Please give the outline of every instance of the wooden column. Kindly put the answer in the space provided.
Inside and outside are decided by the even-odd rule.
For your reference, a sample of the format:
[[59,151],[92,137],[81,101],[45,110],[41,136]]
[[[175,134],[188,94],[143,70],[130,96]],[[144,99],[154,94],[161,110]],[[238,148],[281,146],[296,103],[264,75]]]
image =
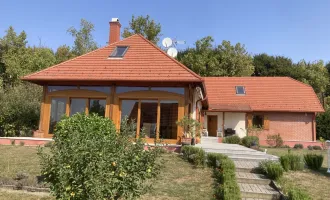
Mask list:
[[225,112],[223,112],[222,121],[222,132],[224,138],[225,135]]

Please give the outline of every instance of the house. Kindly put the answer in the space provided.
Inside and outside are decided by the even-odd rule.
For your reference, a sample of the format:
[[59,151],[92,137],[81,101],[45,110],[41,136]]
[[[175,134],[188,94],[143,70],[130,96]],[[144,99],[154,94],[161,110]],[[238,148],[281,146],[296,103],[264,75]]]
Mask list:
[[[285,143],[291,146],[298,142],[307,143],[316,140],[316,127],[315,118],[317,113],[324,111],[322,106],[312,87],[288,77],[207,77],[204,78],[207,95],[208,105],[208,109],[204,111],[204,128],[208,129],[209,135],[214,136],[218,133],[224,133],[226,129],[233,129],[238,136],[243,137],[250,131],[250,135],[256,135],[260,138],[260,143],[266,145],[267,135],[280,134]],[[263,127],[260,129],[256,128]]]
[[292,140],[315,141],[315,114],[324,111],[311,87],[292,79],[283,77],[279,78],[239,77],[241,78],[211,77],[203,78],[196,74],[139,34],[120,40],[120,30],[121,26],[117,18],[113,18],[110,24],[109,44],[94,51],[24,77],[21,79],[43,86],[43,97],[40,117],[39,130],[35,132],[35,137],[48,138],[52,137],[55,125],[63,115],[71,116],[76,113],[81,112],[88,114],[95,113],[112,119],[118,130],[123,119],[134,120],[137,124],[136,134],[139,135],[142,128],[145,130],[148,142],[153,142],[155,138],[162,138],[166,142],[172,144],[179,144],[183,134],[182,129],[175,124],[186,114],[202,122],[208,131],[210,136],[218,136],[219,134],[234,133],[242,137],[246,135],[248,127],[254,125],[264,126],[261,135],[272,133],[280,133],[285,140]]

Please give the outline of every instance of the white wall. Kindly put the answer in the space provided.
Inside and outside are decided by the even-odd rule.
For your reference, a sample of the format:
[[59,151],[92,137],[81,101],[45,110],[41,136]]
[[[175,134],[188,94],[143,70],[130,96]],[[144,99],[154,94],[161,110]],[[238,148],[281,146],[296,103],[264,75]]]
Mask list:
[[[225,112],[225,129],[227,128],[231,128],[235,130],[237,135],[242,138],[242,137],[246,136],[246,128],[245,113],[231,112]],[[217,115],[218,117],[218,130],[220,129],[221,131],[222,127],[222,121],[223,113],[221,112],[206,112],[207,115],[204,118],[204,128],[207,128],[207,123],[208,121],[207,116],[210,115]]]

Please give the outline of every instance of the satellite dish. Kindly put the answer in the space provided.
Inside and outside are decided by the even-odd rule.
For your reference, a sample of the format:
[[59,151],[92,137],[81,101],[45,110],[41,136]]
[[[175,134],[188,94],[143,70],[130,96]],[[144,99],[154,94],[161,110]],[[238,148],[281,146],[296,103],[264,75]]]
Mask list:
[[173,47],[172,47],[167,50],[167,54],[172,57],[176,57],[178,53],[177,49]]
[[171,45],[172,47],[173,42],[171,38],[167,37],[168,38],[164,38],[162,41],[162,45],[166,48],[170,47]]

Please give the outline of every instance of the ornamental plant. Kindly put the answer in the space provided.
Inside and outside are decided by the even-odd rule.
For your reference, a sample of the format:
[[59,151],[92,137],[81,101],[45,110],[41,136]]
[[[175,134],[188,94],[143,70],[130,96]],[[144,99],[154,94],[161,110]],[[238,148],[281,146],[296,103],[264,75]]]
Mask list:
[[187,138],[191,137],[193,138],[199,135],[201,124],[201,123],[196,120],[193,119],[187,116],[184,116],[182,119],[176,122],[178,126],[182,127],[184,131],[184,136]]
[[150,149],[147,151],[144,150],[144,141],[140,139],[135,140],[135,144],[125,133],[118,134],[111,120],[95,115],[87,116],[83,114],[77,114],[69,118],[63,118],[56,126],[53,139],[54,143],[50,147],[50,153],[45,153],[41,147],[38,153],[41,160],[41,170],[45,178],[46,182],[50,183],[50,189],[57,199],[131,199],[139,197],[144,190],[144,181],[149,178],[153,177],[159,172],[159,165],[155,163],[159,151]]

